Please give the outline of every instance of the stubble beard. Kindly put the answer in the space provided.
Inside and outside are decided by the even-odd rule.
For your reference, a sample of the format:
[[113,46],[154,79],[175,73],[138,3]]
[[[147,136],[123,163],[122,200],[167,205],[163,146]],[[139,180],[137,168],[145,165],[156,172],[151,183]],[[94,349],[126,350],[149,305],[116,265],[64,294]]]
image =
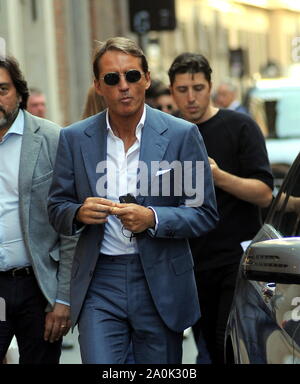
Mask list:
[[194,124],[198,124],[201,120],[204,114],[204,113],[200,111],[201,112],[198,112],[194,114],[187,114],[187,116],[185,116],[185,119],[190,122]]
[[16,105],[15,109],[9,113],[5,111],[1,106],[0,108],[0,112],[4,113],[2,118],[0,118],[0,131],[3,130],[8,130],[10,126],[11,126],[17,115],[19,110],[19,105]]

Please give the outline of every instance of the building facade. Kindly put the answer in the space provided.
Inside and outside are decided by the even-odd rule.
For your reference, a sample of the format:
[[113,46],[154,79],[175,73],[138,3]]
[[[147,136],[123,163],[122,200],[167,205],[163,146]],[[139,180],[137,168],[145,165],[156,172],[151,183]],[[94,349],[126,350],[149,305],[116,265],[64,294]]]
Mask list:
[[[137,35],[129,30],[128,0],[0,0],[0,37],[5,38],[7,52],[18,59],[30,86],[38,87],[46,93],[48,104],[48,118],[64,126],[80,118],[87,90],[93,79],[91,63],[94,49],[98,41],[113,36],[121,35],[137,39]],[[167,82],[167,70],[175,56],[184,51],[195,51],[203,53],[210,61],[214,70],[213,80],[216,85],[221,79],[239,75],[235,71],[235,63],[230,61],[230,57],[237,51],[241,52],[244,61],[242,78],[237,78],[241,85],[248,86],[268,63],[275,63],[281,74],[285,75],[300,56],[300,6],[297,1],[283,0],[176,0],[177,28],[173,31],[156,32],[152,31],[139,38],[148,57],[152,76]]]

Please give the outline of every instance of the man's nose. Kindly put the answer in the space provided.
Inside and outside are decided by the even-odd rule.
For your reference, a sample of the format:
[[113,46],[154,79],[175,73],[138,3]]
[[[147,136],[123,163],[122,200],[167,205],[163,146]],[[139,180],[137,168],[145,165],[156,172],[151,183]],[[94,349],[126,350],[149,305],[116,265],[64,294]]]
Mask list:
[[191,103],[195,101],[195,94],[193,89],[191,88],[192,89],[188,89],[187,96],[188,102]]
[[119,89],[123,91],[128,89],[129,87],[128,82],[126,80],[125,74],[120,74],[119,87]]

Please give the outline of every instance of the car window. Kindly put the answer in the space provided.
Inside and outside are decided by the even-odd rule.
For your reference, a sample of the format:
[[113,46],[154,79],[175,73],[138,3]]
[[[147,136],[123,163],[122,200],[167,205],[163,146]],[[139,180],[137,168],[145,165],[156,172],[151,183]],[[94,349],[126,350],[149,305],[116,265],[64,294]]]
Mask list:
[[273,226],[283,237],[287,237],[300,236],[300,164],[298,160],[298,166],[292,170],[292,171],[287,182],[284,183],[283,187],[277,197],[274,205],[272,208],[272,213],[267,220],[269,224]]

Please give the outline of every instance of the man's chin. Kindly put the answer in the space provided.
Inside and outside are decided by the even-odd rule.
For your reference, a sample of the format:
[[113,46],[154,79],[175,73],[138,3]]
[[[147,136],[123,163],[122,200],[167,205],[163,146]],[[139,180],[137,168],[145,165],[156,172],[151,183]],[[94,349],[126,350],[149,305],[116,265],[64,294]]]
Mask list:
[[133,105],[126,105],[128,106],[123,106],[123,107],[119,109],[119,113],[124,117],[131,116],[137,114],[141,108],[141,106]]
[[201,118],[201,115],[198,113],[190,113],[184,116],[184,118],[188,121],[192,123],[197,124]]

